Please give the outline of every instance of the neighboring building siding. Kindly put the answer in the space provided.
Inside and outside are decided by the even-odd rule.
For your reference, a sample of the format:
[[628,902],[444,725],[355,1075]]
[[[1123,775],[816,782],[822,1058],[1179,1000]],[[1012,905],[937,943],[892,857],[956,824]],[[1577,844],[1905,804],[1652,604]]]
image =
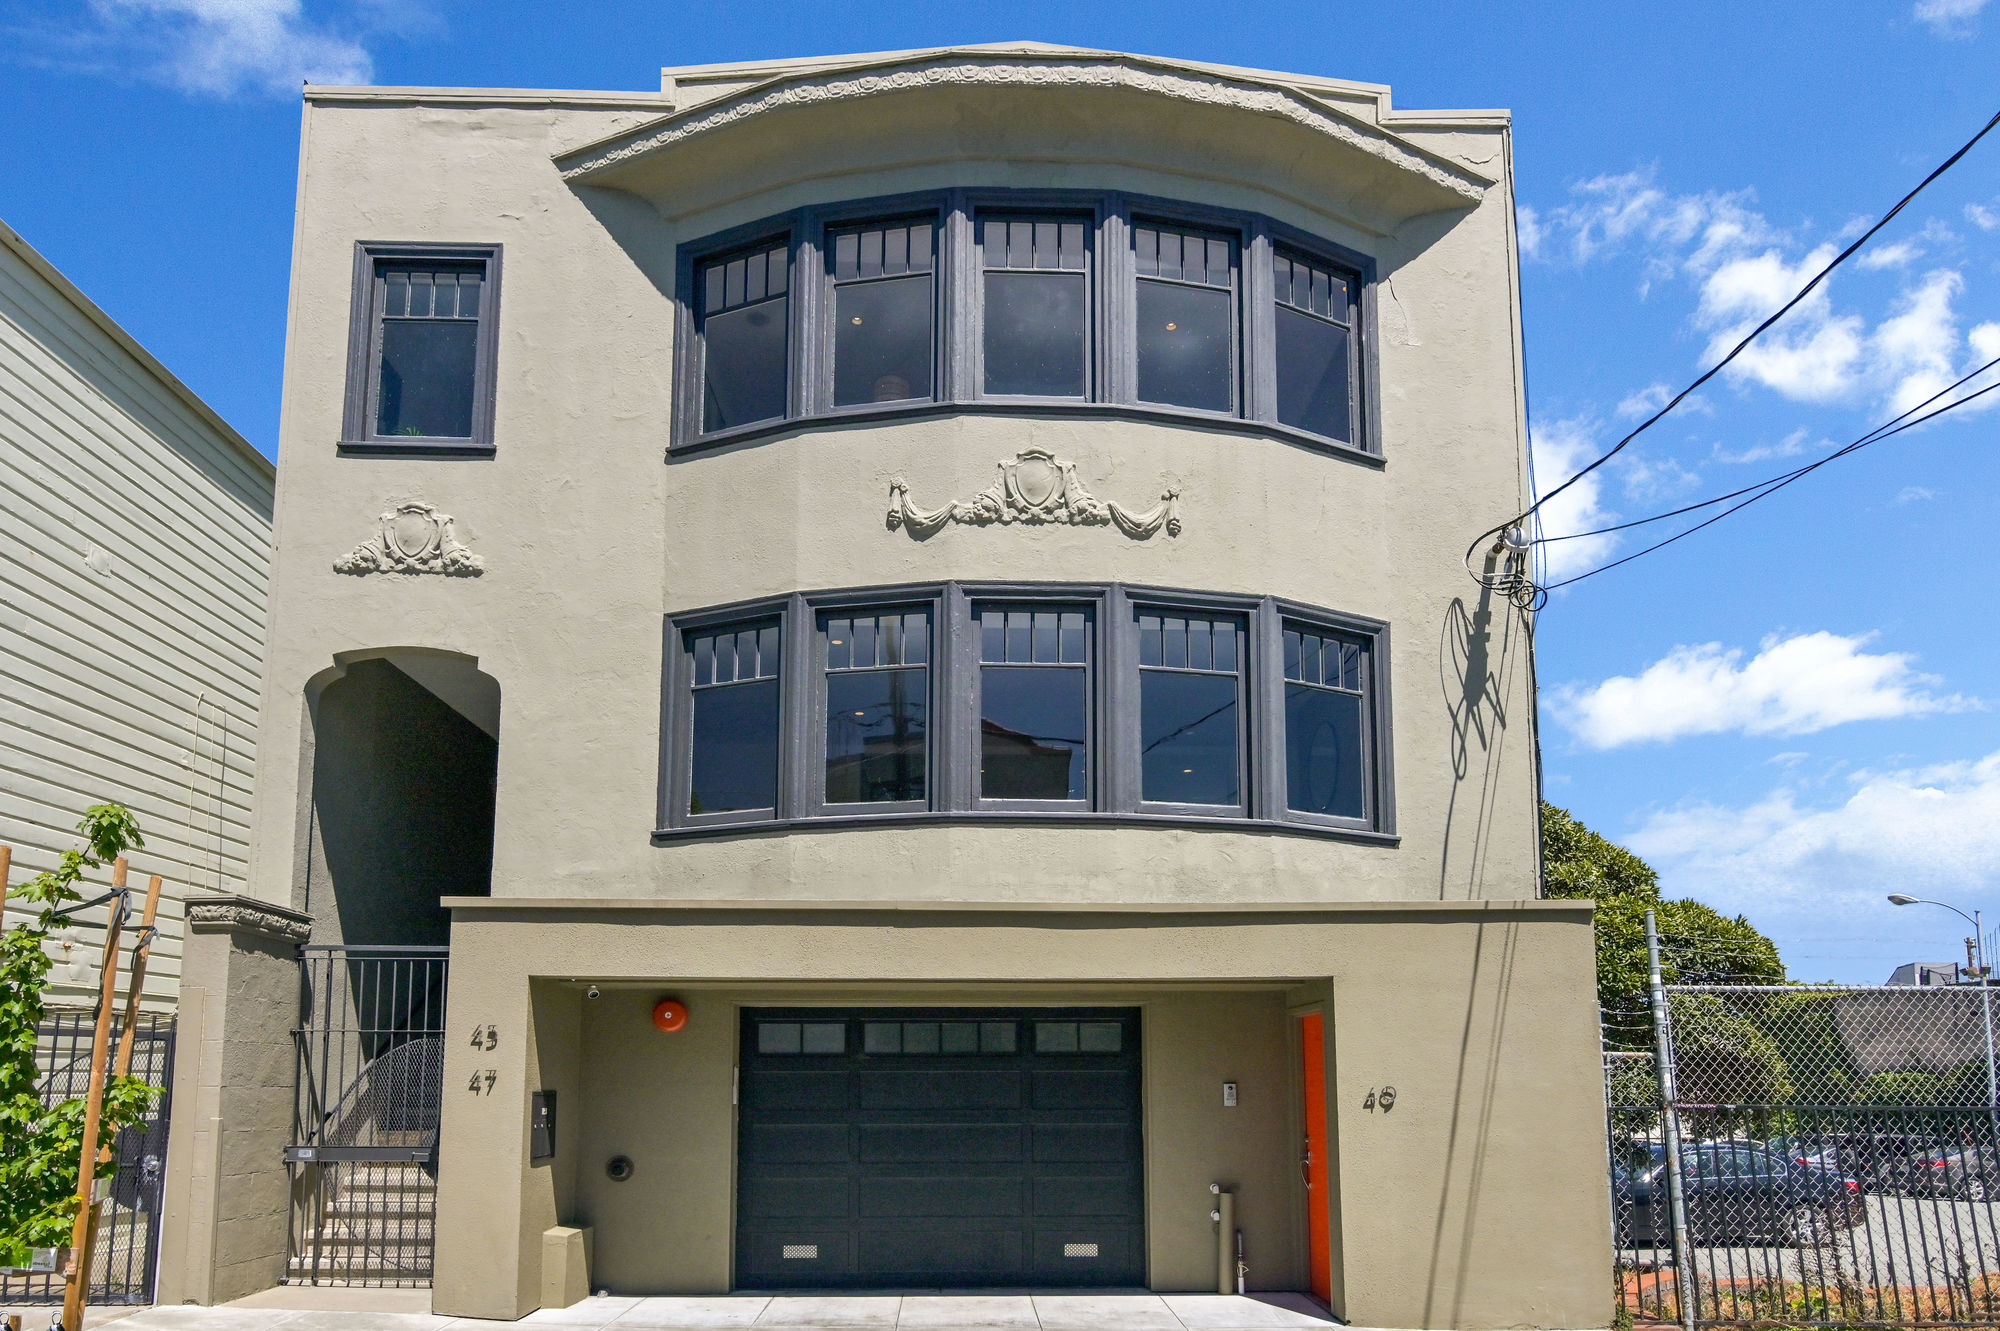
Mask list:
[[[242,890],[271,543],[274,468],[11,231],[0,225],[0,684],[0,841],[13,845],[15,887],[76,844],[73,829],[86,806],[106,800],[125,804],[137,814],[147,845],[130,857],[137,890],[153,872],[167,879],[146,993],[152,1005],[169,1006],[179,983],[183,902],[190,888]],[[103,911],[81,915],[52,975],[56,1003],[90,1002],[96,981]],[[9,924],[24,917],[17,897],[8,907]]]

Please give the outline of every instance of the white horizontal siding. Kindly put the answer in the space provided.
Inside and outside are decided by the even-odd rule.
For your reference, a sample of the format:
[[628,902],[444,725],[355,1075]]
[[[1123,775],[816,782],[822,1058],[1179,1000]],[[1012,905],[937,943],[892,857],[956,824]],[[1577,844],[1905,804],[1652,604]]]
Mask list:
[[[243,890],[270,553],[271,475],[264,465],[63,283],[9,245],[0,245],[0,662],[0,841],[13,845],[15,888],[77,843],[73,828],[87,805],[108,801],[126,804],[137,815],[147,845],[130,856],[137,893],[154,872],[167,880],[146,991],[150,1006],[170,1005],[177,988],[185,894],[189,884],[226,891]],[[104,912],[85,913],[57,951],[52,1003],[89,1003],[95,992]]]

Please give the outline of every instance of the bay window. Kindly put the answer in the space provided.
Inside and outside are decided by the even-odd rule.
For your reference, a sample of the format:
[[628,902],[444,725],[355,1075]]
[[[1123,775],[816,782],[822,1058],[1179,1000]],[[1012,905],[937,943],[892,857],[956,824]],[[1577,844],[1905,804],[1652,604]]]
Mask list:
[[1258,215],[1109,192],[970,189],[806,208],[681,247],[681,347],[674,447],[692,451],[835,416],[1008,410],[1194,418],[1231,430],[1273,433],[1360,460],[1379,458],[1368,388],[1372,262],[1366,257]]
[[1268,598],[1105,585],[948,583],[853,592],[812,592],[669,618],[662,749],[662,840],[728,825],[919,819],[1034,819],[1278,826],[1314,834],[1391,838],[1384,624]]

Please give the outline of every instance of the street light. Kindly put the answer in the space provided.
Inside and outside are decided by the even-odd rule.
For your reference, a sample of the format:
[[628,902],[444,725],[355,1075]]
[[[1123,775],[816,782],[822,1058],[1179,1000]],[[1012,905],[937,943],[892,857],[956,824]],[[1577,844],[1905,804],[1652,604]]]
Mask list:
[[1985,938],[1979,910],[1968,915],[1964,910],[1946,903],[1893,892],[1887,899],[1892,905],[1901,906],[1920,904],[1936,905],[1954,912],[1974,926],[1975,965],[1981,990],[1986,1062],[1989,1114],[1996,1137],[2000,1137],[2000,1095],[1996,1095],[1996,1073],[1990,996],[1988,992],[1989,972],[1985,955]]

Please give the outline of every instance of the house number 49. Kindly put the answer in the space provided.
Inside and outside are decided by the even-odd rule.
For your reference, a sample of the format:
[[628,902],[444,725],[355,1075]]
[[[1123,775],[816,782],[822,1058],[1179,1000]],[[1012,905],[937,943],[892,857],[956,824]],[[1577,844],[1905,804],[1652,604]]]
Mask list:
[[1397,1090],[1392,1086],[1384,1086],[1378,1091],[1371,1087],[1361,1106],[1365,1111],[1374,1112],[1379,1108],[1381,1112],[1386,1113],[1392,1110],[1397,1100]]

